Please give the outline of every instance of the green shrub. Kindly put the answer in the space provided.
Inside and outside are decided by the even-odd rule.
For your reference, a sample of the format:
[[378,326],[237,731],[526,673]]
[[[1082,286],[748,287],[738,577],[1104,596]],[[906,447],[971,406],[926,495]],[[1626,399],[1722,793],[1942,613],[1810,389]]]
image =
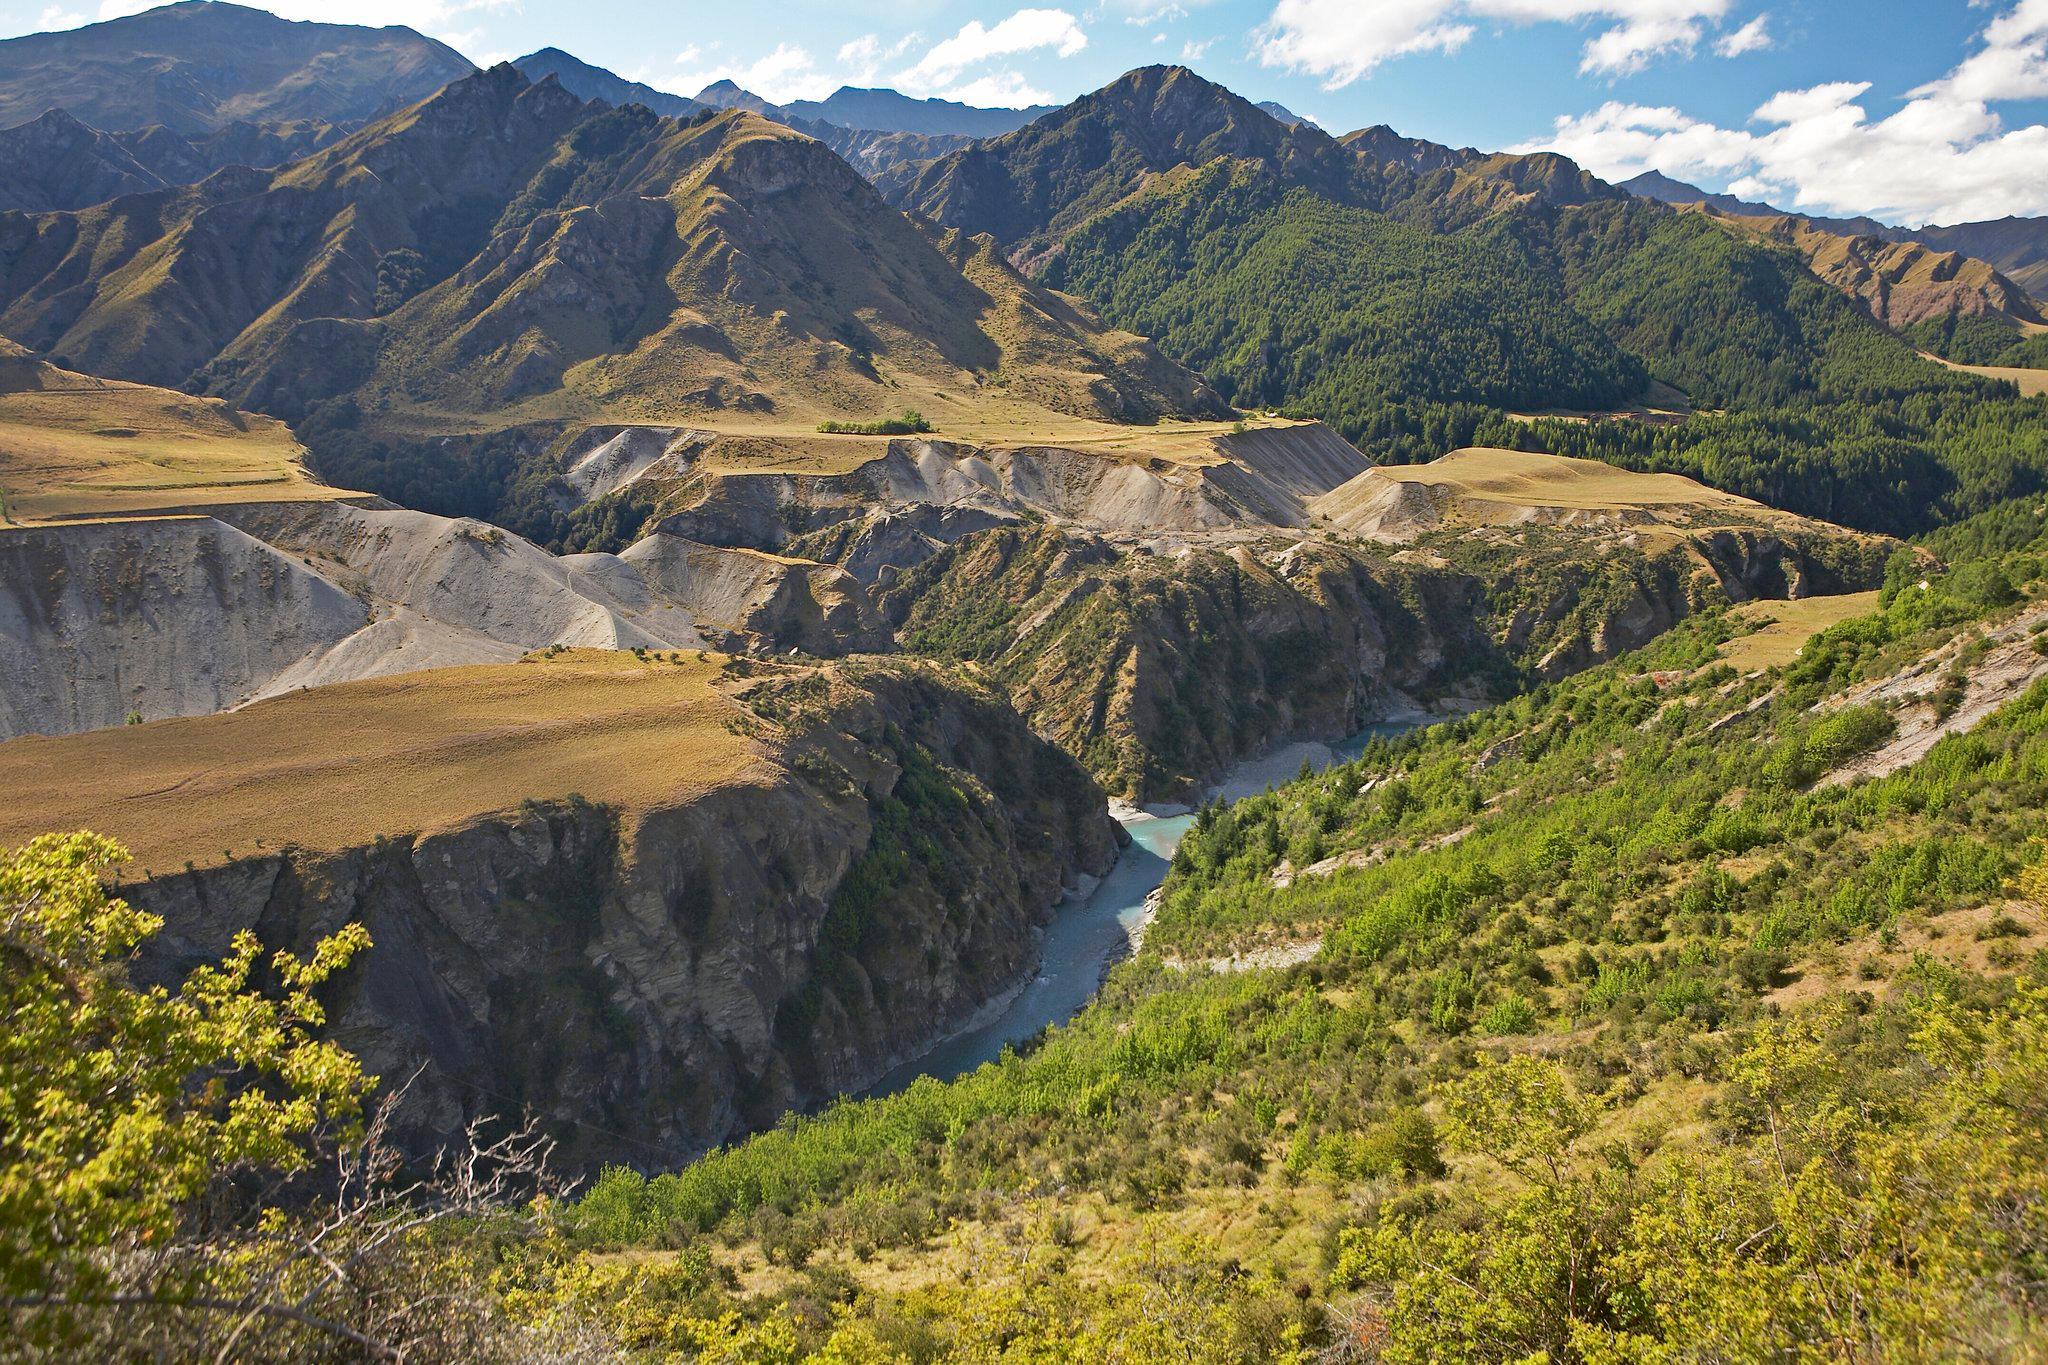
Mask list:
[[1514,1036],[1535,1033],[1538,1023],[1536,1009],[1530,1001],[1519,995],[1508,995],[1494,1002],[1481,1016],[1478,1022],[1478,1031],[1487,1036]]
[[914,410],[909,410],[898,417],[865,422],[846,422],[830,420],[819,423],[818,431],[825,434],[844,434],[878,436],[903,436],[929,433],[934,429],[922,414]]

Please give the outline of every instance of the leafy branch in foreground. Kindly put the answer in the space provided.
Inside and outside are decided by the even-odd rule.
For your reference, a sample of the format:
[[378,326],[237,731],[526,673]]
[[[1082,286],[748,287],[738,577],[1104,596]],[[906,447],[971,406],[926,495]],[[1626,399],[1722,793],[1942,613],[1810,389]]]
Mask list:
[[515,1200],[557,1191],[545,1169],[551,1144],[529,1127],[491,1137],[480,1120],[461,1145],[422,1165],[409,1165],[386,1135],[405,1087],[383,1096],[364,1123],[364,1101],[374,1083],[348,1051],[315,1035],[328,1021],[316,992],[371,943],[361,925],[348,925],[301,958],[281,950],[266,961],[273,991],[256,987],[263,952],[253,933],[238,933],[224,961],[196,969],[176,991],[130,983],[126,962],[162,921],[107,893],[101,874],[127,860],[118,844],[90,834],[46,837],[0,859],[0,1004],[11,1024],[0,1040],[0,1291],[10,1358],[308,1359],[463,1360],[574,1358],[583,1352],[573,1332],[526,1332],[508,1325],[486,1294],[487,1274],[472,1258],[536,1235],[549,1203],[527,1220],[506,1213]]
[[159,1241],[175,1233],[181,1208],[219,1177],[260,1170],[290,1175],[308,1166],[307,1138],[356,1121],[369,1079],[349,1053],[312,1035],[326,1020],[314,990],[370,943],[362,926],[352,924],[324,942],[304,961],[281,951],[270,964],[284,991],[275,999],[249,989],[261,947],[253,934],[242,932],[224,962],[196,970],[178,992],[130,986],[120,961],[162,926],[159,918],[106,895],[100,873],[127,860],[120,846],[94,835],[42,838],[0,863],[0,1001],[11,1024],[0,1040],[0,1286],[13,1295],[75,1290],[106,1275],[98,1250],[126,1243]]

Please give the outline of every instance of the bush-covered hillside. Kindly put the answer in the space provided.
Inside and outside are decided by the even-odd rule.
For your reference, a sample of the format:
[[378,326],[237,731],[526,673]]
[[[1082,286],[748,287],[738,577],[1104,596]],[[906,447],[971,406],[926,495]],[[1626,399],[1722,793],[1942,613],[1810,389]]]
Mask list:
[[[2048,678],[2001,693],[1995,683],[2048,670],[2048,549],[2036,504],[1948,538],[1956,566],[1931,575],[1902,554],[1877,612],[1817,635],[1789,666],[1745,675],[1719,656],[1744,627],[1728,615],[1694,621],[1643,652],[1201,819],[1183,845],[1145,950],[1074,1024],[968,1077],[802,1119],[671,1175],[608,1174],[576,1209],[572,1239],[595,1250],[644,1249],[624,1278],[650,1341],[675,1340],[715,1302],[739,1307],[722,1331],[785,1334],[793,1352],[864,1349],[886,1360],[1011,1350],[1028,1359],[1249,1360],[1328,1352],[1327,1359],[1662,1359],[1851,1358],[2013,1358],[2048,1335],[2035,1267],[2047,1252],[2048,888],[2041,837],[2048,794]],[[1991,706],[1990,718],[1909,761],[1876,761],[1898,735]],[[1859,760],[1876,776],[1831,781]]]
[[2028,335],[2006,317],[1961,314],[1947,318],[1930,318],[1905,330],[1903,336],[1921,348],[1960,364],[2026,368],[2048,368],[2048,334],[2037,332]]
[[1538,270],[1496,220],[1464,233],[1440,235],[1278,184],[1272,177],[1220,161],[1172,192],[1106,215],[1078,233],[1048,271],[1054,285],[1091,296],[1119,324],[1159,340],[1184,362],[1209,375],[1238,406],[1291,406],[1314,412],[1354,436],[1366,415],[1390,404],[1470,402],[1499,407],[1609,407],[1625,403],[1646,385],[1645,370],[1570,306],[1556,282]]

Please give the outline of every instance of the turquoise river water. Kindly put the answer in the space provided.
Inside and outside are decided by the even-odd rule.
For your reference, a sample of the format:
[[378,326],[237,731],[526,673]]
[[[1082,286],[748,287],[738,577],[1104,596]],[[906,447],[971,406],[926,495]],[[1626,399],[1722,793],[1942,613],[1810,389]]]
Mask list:
[[[1189,815],[1134,814],[1120,819],[1132,839],[1107,877],[1087,896],[1062,905],[1043,934],[1039,973],[995,1015],[891,1070],[865,1094],[879,1097],[905,1089],[923,1075],[949,1080],[998,1058],[1004,1048],[1030,1038],[1044,1028],[1068,1021],[1093,998],[1109,965],[1127,952],[1143,919],[1147,897],[1163,882],[1179,843],[1194,818]],[[1226,800],[1243,799],[1296,776],[1304,759],[1317,770],[1358,756],[1372,737],[1397,735],[1415,727],[1411,722],[1380,723],[1336,745],[1309,743],[1291,745],[1239,768],[1210,794]]]

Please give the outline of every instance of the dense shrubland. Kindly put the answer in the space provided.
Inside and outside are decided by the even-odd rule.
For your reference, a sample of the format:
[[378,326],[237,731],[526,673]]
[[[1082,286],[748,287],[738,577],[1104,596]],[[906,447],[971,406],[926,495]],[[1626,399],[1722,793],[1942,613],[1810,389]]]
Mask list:
[[1106,216],[1076,236],[1049,269],[1054,283],[1088,295],[1121,324],[1159,340],[1241,407],[1289,405],[1317,413],[1355,439],[1361,417],[1390,404],[1474,403],[1503,408],[1557,406],[1603,408],[1625,402],[1646,384],[1644,369],[1568,303],[1558,283],[1537,269],[1498,221],[1446,236],[1281,186],[1259,174],[1219,162],[1171,194]]
[[370,1101],[374,1083],[345,1049],[318,1036],[327,1018],[320,998],[370,940],[359,924],[343,927],[304,958],[263,954],[254,933],[239,934],[226,960],[197,969],[175,989],[131,983],[126,972],[134,949],[163,925],[108,893],[104,876],[127,860],[120,847],[92,835],[50,836],[0,858],[0,1001],[9,1023],[0,1048],[0,1358],[33,1360],[204,1359],[497,1361],[599,1358],[601,1342],[572,1331],[525,1329],[500,1311],[490,1276],[495,1262],[546,1242],[546,1202],[528,1216],[511,1203],[548,1192],[545,1139],[526,1131],[472,1129],[470,1145],[423,1170],[406,1166],[384,1138],[388,1100]]
[[[1173,1254],[1193,1281],[1217,1270],[1231,1321],[1263,1323],[1255,1350],[1221,1333],[1180,1359],[1270,1359],[1291,1342],[1320,1351],[1378,1350],[1383,1358],[1677,1359],[1703,1340],[1730,1358],[1803,1351],[1825,1358],[2005,1356],[2044,1332],[2034,1266],[2048,1249],[2039,1094],[2048,1074],[2048,958],[2037,954],[2044,876],[2041,811],[2048,794],[2048,683],[1891,777],[1827,788],[1815,779],[1888,738],[1895,720],[1882,705],[1839,705],[1840,694],[2048,589],[2039,541],[1929,578],[1901,554],[1879,613],[1823,633],[1786,669],[1750,679],[1715,661],[1730,619],[1698,620],[1640,654],[1462,721],[1375,747],[1355,763],[1202,817],[1183,845],[1147,949],[1074,1024],[961,1080],[828,1109],[667,1175],[610,1171],[577,1207],[573,1236],[592,1247],[757,1248],[786,1287],[797,1349],[822,1348],[834,1333],[801,1321],[807,1294],[999,1228],[1025,1241],[1016,1266],[973,1293],[929,1287],[859,1290],[841,1342],[917,1319],[913,1360],[965,1348],[991,1316],[1016,1343],[1051,1321],[1070,1334],[1137,1332],[1115,1295],[1086,1288],[1105,1267],[1053,1221],[1084,1209],[1099,1228],[1254,1205],[1270,1235],[1180,1246]],[[1217,974],[1174,966],[1252,943],[1323,935],[1322,955],[1294,970]],[[1324,1252],[1288,1262],[1260,1243],[1311,1219]],[[1956,544],[2010,542],[2018,512],[1952,532]],[[1346,854],[1370,865],[1287,879],[1287,870]]]
[[[1380,462],[1419,462],[1473,444],[1591,457],[1637,469],[1682,473],[1768,503],[1864,529],[1911,536],[2048,488],[2048,401],[2019,398],[2010,385],[1941,370],[1805,269],[1796,254],[1742,239],[1706,219],[1631,200],[1529,206],[1463,226],[1435,221],[1427,194],[1382,213],[1279,187],[1255,172],[1218,163],[1186,183],[1108,211],[1075,232],[1048,270],[1052,281],[1090,296],[1110,321],[1149,334],[1172,356],[1206,373],[1229,398],[1327,420]],[[1623,419],[1517,421],[1509,412],[1618,409],[1638,400],[1652,378],[1687,396],[1695,415],[1657,427]],[[1953,357],[2024,365],[2035,352],[1980,344]]]

